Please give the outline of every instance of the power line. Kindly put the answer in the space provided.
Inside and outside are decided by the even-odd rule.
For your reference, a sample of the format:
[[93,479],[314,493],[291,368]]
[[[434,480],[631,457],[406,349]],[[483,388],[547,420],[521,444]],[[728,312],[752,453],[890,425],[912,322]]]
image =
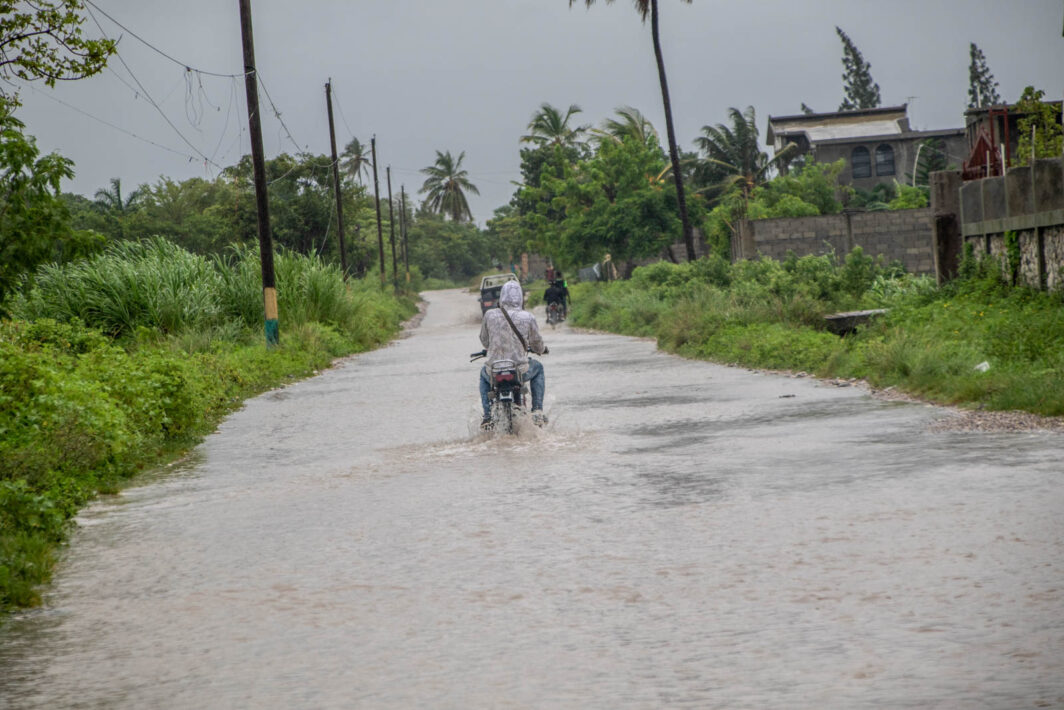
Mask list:
[[27,85],[31,90],[71,109],[85,116],[111,128],[144,142],[180,156],[188,158],[190,162],[196,159],[195,157],[138,135],[121,127],[107,121],[50,94],[39,90],[30,85]]
[[[219,73],[195,68],[173,57],[150,43],[119,22],[113,17],[97,5],[91,0],[84,0],[87,5],[93,8],[120,28],[151,49],[165,58],[189,71],[212,76],[240,78],[245,76],[245,73]],[[99,28],[99,22],[94,19],[93,18]],[[106,34],[100,26],[101,33]]]
[[262,88],[273,111],[275,116],[280,123],[288,137],[295,147],[298,152],[306,152],[306,148],[299,145],[292,135],[271,97],[259,71],[255,70],[256,79]]
[[[135,75],[120,53],[116,51],[115,54],[138,87],[151,104],[159,113],[181,139],[187,145],[198,155],[203,158],[206,162],[221,170],[221,167],[216,164],[186,138],[155,101]],[[102,33],[106,34],[99,22],[91,10],[86,7],[88,13]]]

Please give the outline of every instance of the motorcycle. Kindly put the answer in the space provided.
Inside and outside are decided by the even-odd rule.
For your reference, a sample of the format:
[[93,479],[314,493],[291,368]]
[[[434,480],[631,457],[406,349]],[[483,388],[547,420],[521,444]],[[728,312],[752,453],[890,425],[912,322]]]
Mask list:
[[565,320],[562,304],[558,302],[551,302],[547,307],[547,315],[546,322],[552,327]]
[[[490,390],[489,394],[492,429],[513,435],[515,429],[514,420],[523,410],[529,395],[529,387],[523,380],[515,362],[504,359],[493,362],[489,374]],[[487,350],[471,354],[470,362],[486,357]]]

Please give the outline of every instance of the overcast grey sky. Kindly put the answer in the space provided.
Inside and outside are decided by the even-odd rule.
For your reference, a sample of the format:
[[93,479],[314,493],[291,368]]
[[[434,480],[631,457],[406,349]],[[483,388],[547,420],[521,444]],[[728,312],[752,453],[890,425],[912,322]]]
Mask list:
[[[252,0],[257,63],[266,88],[294,141],[290,140],[261,91],[266,156],[299,150],[329,153],[324,83],[332,77],[339,151],[353,134],[366,143],[376,133],[383,190],[383,166],[392,165],[393,191],[417,192],[424,179],[418,170],[433,163],[436,150],[466,153],[464,166],[481,192],[470,201],[479,225],[510,198],[519,175],[519,138],[540,103],[582,106],[581,122],[598,124],[623,104],[639,108],[664,135],[664,120],[648,24],[642,25],[629,0],[570,8],[565,0]],[[841,45],[833,28],[842,26],[869,62],[885,106],[908,102],[915,129],[961,127],[968,88],[969,41],[983,49],[1004,100],[1015,101],[1028,83],[1057,99],[1064,93],[1064,4],[1059,0],[752,0],[694,0],[693,4],[660,0],[662,38],[680,148],[690,150],[703,125],[726,122],[728,107],[755,106],[763,142],[769,115],[799,114],[802,101],[820,111],[836,110],[842,98]],[[189,73],[179,64],[222,74],[242,72],[237,0],[92,0],[107,14],[181,64],[165,59],[97,12],[96,16],[110,37],[122,36],[117,57],[100,76],[51,88],[22,85],[20,115],[44,152],[55,150],[75,161],[76,177],[63,188],[90,196],[116,176],[129,188],[167,176],[178,180],[218,173],[200,154],[225,167],[249,151],[243,80]],[[145,96],[155,100],[176,128],[172,128]]]

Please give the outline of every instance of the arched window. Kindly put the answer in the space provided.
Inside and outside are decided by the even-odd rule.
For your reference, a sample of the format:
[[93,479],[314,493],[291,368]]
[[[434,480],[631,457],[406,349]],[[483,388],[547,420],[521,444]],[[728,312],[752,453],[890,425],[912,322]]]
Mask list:
[[851,161],[852,173],[854,178],[865,178],[871,176],[871,171],[870,154],[868,149],[862,146],[855,147],[851,154]]
[[876,168],[876,176],[895,175],[894,154],[893,150],[890,145],[882,144],[876,148],[875,154]]

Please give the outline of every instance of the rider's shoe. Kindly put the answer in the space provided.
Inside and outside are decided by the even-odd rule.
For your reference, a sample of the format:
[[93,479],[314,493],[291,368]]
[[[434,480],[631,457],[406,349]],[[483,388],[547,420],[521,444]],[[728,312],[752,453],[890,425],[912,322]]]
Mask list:
[[541,427],[546,426],[548,422],[546,415],[541,411],[534,411],[532,414],[533,418],[533,422],[536,426]]
[[484,417],[480,425],[480,429],[483,431],[491,431],[493,428],[493,423],[491,417]]

